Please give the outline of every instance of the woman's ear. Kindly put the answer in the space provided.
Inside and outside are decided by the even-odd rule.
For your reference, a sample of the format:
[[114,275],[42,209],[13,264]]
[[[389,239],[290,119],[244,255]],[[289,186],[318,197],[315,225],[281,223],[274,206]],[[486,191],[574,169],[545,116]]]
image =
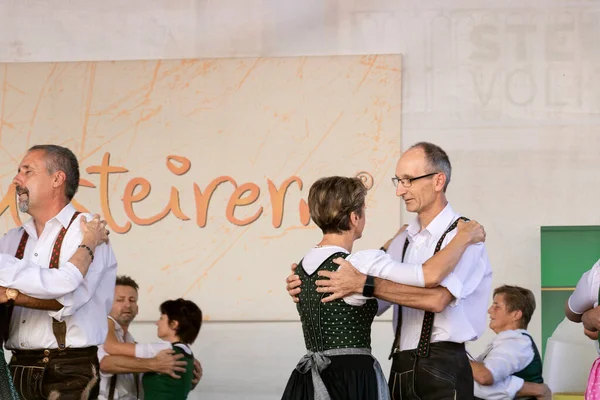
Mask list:
[[169,323],[169,327],[174,330],[177,330],[179,324],[177,320],[171,320]]
[[357,225],[360,218],[357,213],[353,211],[350,215],[350,221],[352,226],[356,226]]

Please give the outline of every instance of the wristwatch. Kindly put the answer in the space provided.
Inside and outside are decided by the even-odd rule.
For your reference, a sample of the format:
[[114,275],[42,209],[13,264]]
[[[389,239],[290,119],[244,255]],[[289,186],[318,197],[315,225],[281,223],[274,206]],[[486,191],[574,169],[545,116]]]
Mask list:
[[373,297],[375,288],[374,285],[374,277],[369,275],[367,275],[366,281],[363,288],[363,296],[368,297]]
[[5,294],[9,301],[15,301],[18,296],[20,292],[16,289],[10,288],[6,288],[6,290]]

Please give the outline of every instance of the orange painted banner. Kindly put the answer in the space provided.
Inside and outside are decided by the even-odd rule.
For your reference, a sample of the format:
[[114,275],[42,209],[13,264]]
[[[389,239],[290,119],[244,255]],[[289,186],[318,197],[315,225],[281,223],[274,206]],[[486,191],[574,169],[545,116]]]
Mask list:
[[74,203],[79,210],[101,213],[114,233],[111,237],[119,263],[119,273],[131,275],[140,285],[141,319],[155,319],[159,303],[168,298],[187,297],[197,302],[211,320],[270,320],[297,319],[296,311],[284,290],[284,281],[292,262],[297,262],[308,248],[320,240],[320,232],[310,220],[306,199],[311,183],[325,175],[359,176],[369,188],[366,231],[356,248],[377,248],[397,230],[400,219],[399,202],[390,181],[400,149],[401,109],[401,57],[397,55],[70,63],[0,64],[0,168],[1,174],[0,219],[4,232],[29,218],[18,211],[12,182],[18,163],[29,146],[51,142],[71,148],[80,159],[81,184]]

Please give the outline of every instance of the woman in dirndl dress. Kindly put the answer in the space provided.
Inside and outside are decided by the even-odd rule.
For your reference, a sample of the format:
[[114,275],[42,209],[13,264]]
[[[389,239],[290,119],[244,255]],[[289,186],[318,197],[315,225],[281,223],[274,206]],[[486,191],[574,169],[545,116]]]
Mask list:
[[431,279],[439,279],[450,273],[466,248],[465,242],[476,243],[484,239],[482,227],[475,221],[459,225],[459,234],[443,249],[423,264],[407,264],[396,262],[382,250],[368,250],[352,253],[353,242],[361,237],[365,224],[365,199],[367,190],[359,178],[336,177],[321,178],[311,186],[308,201],[311,218],[322,231],[323,235],[321,242],[307,252],[296,268],[301,284],[297,309],[300,316],[307,351],[291,374],[281,400],[388,400],[390,396],[387,384],[378,362],[371,353],[371,325],[378,309],[378,302],[373,298],[355,294],[328,302],[321,302],[326,295],[317,292],[317,279],[323,279],[318,273],[322,271],[336,271],[343,258],[364,274],[408,285],[424,287],[432,284]]

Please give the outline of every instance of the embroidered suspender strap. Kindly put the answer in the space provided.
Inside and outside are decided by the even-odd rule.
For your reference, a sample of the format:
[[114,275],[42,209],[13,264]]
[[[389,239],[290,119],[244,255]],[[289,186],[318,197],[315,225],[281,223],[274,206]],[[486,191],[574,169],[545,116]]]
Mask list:
[[59,263],[62,244],[67,231],[78,216],[81,213],[77,211],[73,215],[68,225],[65,229],[64,226],[60,231],[55,241],[49,265],[49,268],[59,268]]
[[[53,250],[50,261],[49,268],[58,268],[59,264],[60,253],[62,242],[67,231],[73,222],[81,212],[76,211],[72,217],[67,228],[62,228],[57,237]],[[23,259],[24,254],[26,246],[29,236],[27,232],[24,230],[18,246],[17,250],[15,254],[15,258],[19,259]]]
[[[108,400],[114,400],[115,398],[116,385],[117,381],[118,374],[113,374],[113,375],[110,380],[110,383],[108,395]],[[135,388],[136,392],[135,394],[135,398],[139,398],[140,397],[139,390],[139,378],[140,374],[138,373],[133,373],[133,375],[135,383]]]
[[[420,338],[417,349],[417,355],[420,357],[428,357],[429,353],[429,347],[430,343],[435,313],[428,311],[426,311],[424,316]],[[469,221],[464,217],[460,217],[455,221],[454,221],[444,233],[439,240],[436,246],[434,253],[435,254],[440,251],[443,242],[447,234],[456,228],[459,220]]]
[[15,256],[15,258],[19,259],[23,259],[25,248],[29,237],[28,233],[24,230],[23,231],[22,236],[17,249]]
[[134,377],[136,393],[136,398],[140,399],[140,392],[139,388],[140,384],[140,373],[134,373],[133,375]]
[[[75,212],[70,221],[68,226],[61,229],[55,241],[50,260],[49,268],[58,268],[60,259],[61,246],[67,231],[80,212]],[[65,320],[60,322],[53,318],[52,325],[52,330],[60,350],[64,350],[66,346],[66,331],[67,329]],[[24,230],[16,252],[15,257],[19,259],[23,259],[25,249],[29,236],[27,232]],[[9,317],[12,313],[12,308],[9,312]]]
[[[59,266],[60,256],[62,244],[67,231],[81,212],[75,212],[70,221],[68,226],[61,229],[55,241],[50,260],[49,268],[58,268]],[[66,347],[66,338],[67,328],[65,320],[59,321],[53,318],[52,323],[52,330],[60,350],[64,350]]]
[[[398,318],[396,327],[395,336],[392,348],[390,355],[388,359],[392,358],[394,353],[400,351],[400,337],[401,333],[402,315],[402,307],[398,304]],[[404,244],[402,253],[401,262],[404,262],[404,257],[409,244],[408,238],[406,238]]]

